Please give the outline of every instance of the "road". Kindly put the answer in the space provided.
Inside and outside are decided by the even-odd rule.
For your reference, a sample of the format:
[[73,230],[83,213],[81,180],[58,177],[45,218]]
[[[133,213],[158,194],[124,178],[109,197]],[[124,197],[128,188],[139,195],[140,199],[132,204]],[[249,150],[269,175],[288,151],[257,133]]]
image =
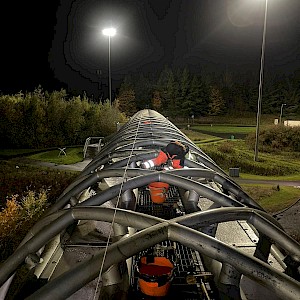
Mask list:
[[252,179],[246,179],[234,177],[232,177],[232,180],[239,184],[247,183],[252,184],[267,184],[289,186],[299,187],[300,189],[300,181],[292,181],[274,180],[264,180],[256,179],[258,180]]

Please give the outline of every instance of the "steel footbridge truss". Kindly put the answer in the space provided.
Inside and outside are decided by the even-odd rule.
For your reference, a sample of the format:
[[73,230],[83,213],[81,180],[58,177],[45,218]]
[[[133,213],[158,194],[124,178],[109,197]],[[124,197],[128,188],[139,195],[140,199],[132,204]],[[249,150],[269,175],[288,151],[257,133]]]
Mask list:
[[[101,150],[28,233],[18,248],[0,267],[0,291],[3,299],[9,294],[14,295],[15,299],[139,299],[172,299],[245,299],[249,300],[264,299],[300,299],[299,267],[300,255],[300,245],[286,233],[277,221],[249,196],[208,156],[166,118],[155,111],[147,109],[138,112],[105,143]],[[184,168],[175,170],[156,168],[149,170],[140,168],[140,162],[157,157],[160,149],[176,139],[189,146]],[[153,263],[158,257],[168,259],[172,264],[171,276],[142,274],[140,261],[144,258]],[[155,181],[169,184],[165,201],[159,204],[152,201],[149,185]],[[23,283],[16,288],[14,282],[20,268],[28,270]],[[160,286],[159,294],[150,293]],[[149,294],[142,289],[142,284],[149,290]]]

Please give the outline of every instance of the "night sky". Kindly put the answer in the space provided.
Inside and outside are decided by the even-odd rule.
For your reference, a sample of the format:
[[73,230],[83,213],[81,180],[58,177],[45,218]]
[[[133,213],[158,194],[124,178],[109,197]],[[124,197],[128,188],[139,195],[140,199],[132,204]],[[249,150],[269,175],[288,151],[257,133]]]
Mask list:
[[[102,34],[102,29],[111,26],[117,28],[117,35],[111,39],[111,62],[113,85],[115,89],[126,74],[137,72],[153,72],[161,69],[166,65],[173,67],[187,67],[195,73],[201,70],[216,71],[225,70],[236,72],[259,71],[264,14],[265,0],[148,0],[112,0],[108,1],[94,0],[51,0],[47,1],[13,1],[2,4],[1,31],[1,66],[2,76],[0,87],[1,93],[16,93],[20,91],[31,91],[40,84],[46,90],[65,88],[69,91],[80,94],[84,91],[97,96],[100,80],[105,87],[108,75],[108,38]],[[300,66],[300,0],[268,0],[265,64],[265,72],[291,73]]]

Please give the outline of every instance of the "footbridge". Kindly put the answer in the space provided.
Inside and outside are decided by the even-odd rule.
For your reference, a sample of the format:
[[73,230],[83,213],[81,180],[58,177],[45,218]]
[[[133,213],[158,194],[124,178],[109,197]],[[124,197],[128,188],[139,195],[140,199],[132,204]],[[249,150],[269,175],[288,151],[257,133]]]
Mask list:
[[[57,200],[31,229],[18,248],[0,267],[0,298],[13,297],[17,299],[205,299],[241,299],[246,300],[269,299],[300,299],[300,245],[284,231],[280,224],[257,203],[208,156],[164,116],[153,110],[146,109],[138,112],[104,145],[71,185],[65,189]],[[170,169],[162,166],[147,170],[140,167],[142,162],[156,157],[161,149],[175,139],[189,146],[183,169]],[[161,183],[165,186],[157,191],[158,201],[153,195],[152,183]],[[20,272],[25,269],[27,274],[20,279]]]

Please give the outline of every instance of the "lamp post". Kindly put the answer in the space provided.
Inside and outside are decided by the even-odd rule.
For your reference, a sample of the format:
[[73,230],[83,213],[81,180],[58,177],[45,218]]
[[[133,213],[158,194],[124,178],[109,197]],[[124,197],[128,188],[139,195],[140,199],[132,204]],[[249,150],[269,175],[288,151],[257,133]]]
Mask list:
[[111,37],[113,37],[116,33],[116,29],[111,27],[112,28],[106,28],[102,30],[102,33],[107,36],[108,36],[108,55],[109,73],[109,97],[110,105],[111,107],[112,101],[112,95],[111,78]]
[[255,146],[255,150],[254,161],[258,161],[258,149],[259,131],[261,112],[262,90],[263,84],[263,70],[264,66],[265,46],[266,31],[267,11],[267,6],[268,0],[265,0],[265,4],[264,21],[263,31],[262,46],[261,52],[260,69],[259,91],[258,100],[257,118],[256,127],[256,133]]
[[282,115],[283,111],[283,106],[287,105],[286,104],[282,104],[281,107],[280,116],[279,120],[279,124],[281,124]]

